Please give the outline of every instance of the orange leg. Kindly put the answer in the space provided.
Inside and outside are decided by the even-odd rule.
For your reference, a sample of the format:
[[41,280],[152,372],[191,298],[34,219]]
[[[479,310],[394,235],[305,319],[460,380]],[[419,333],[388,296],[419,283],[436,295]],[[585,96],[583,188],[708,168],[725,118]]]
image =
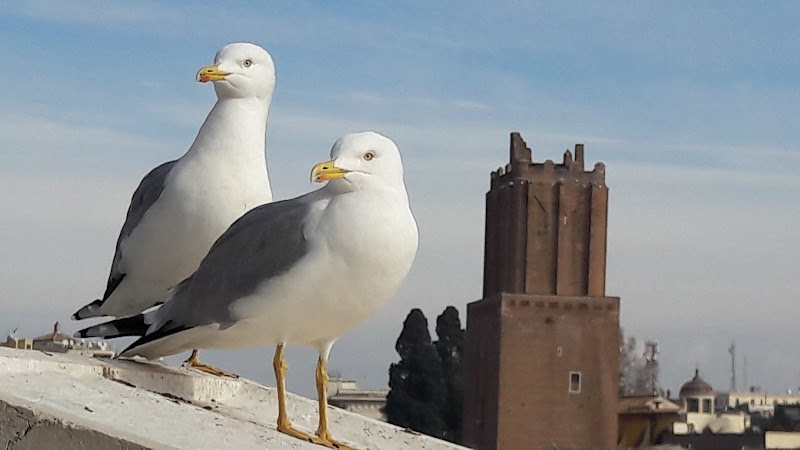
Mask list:
[[316,383],[318,395],[319,409],[319,426],[316,435],[326,443],[336,447],[342,450],[353,450],[352,447],[337,441],[332,438],[328,424],[327,397],[327,384],[328,380],[326,360],[319,358],[316,371]]
[[273,362],[278,394],[278,403],[279,409],[277,423],[277,430],[282,433],[292,436],[299,439],[333,448],[333,445],[321,439],[300,431],[293,428],[286,412],[286,398],[285,377],[289,365],[283,360],[284,349],[284,345],[282,344],[277,346]]

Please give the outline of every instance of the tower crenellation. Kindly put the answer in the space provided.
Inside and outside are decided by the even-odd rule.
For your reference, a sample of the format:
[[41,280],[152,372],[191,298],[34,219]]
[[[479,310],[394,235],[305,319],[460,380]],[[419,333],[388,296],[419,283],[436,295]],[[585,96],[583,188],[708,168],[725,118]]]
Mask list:
[[596,162],[592,170],[585,171],[584,148],[583,144],[576,144],[574,148],[574,160],[572,151],[566,149],[561,163],[557,164],[549,159],[541,163],[532,162],[532,152],[520,138],[516,141],[512,133],[511,153],[511,159],[509,163],[492,172],[490,176],[490,187],[494,188],[500,184],[507,183],[509,178],[514,179],[526,180],[532,183],[558,183],[573,180],[581,184],[590,184],[600,186],[605,186],[605,165],[601,162]]

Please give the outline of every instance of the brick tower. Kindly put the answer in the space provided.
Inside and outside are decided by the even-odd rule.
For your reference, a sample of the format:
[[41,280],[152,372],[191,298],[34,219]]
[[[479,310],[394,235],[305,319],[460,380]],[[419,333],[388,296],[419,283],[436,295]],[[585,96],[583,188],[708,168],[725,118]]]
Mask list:
[[584,171],[584,145],[575,145],[575,157],[567,150],[561,165],[550,161],[533,164],[531,151],[516,131],[511,136],[509,164],[491,174],[491,187],[486,196],[485,249],[483,299],[468,305],[463,435],[465,444],[481,449],[612,449],[616,447],[619,367],[619,298],[605,296],[608,189],[605,184],[605,166],[598,162],[591,171]]

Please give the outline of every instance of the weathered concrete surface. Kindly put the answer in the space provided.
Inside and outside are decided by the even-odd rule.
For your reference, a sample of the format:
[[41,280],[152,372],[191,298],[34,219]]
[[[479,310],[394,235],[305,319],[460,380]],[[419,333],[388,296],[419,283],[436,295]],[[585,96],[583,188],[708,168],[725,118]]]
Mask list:
[[93,450],[118,449],[123,450],[137,450],[147,448],[121,439],[109,436],[96,431],[61,422],[57,419],[22,407],[15,407],[0,400],[0,449],[13,450],[55,448]]
[[[51,354],[0,347],[0,448],[15,449],[63,448],[94,449],[190,448],[194,449],[255,448],[319,449],[324,448],[286,436],[276,431],[277,401],[275,389],[248,380],[220,378],[186,369],[131,361],[93,359],[69,354]],[[456,449],[460,447],[332,407],[328,410],[333,437],[359,449]],[[288,400],[288,412],[297,428],[310,433],[317,428],[317,404],[313,400],[290,394]]]

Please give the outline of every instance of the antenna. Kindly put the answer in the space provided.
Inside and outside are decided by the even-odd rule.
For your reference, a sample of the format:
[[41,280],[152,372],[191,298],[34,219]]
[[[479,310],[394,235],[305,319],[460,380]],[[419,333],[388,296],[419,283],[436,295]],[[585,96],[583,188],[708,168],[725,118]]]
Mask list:
[[731,356],[731,381],[730,392],[737,392],[736,381],[735,358],[735,341],[733,341],[728,349]]
[[649,390],[652,395],[659,395],[658,379],[659,371],[657,356],[658,352],[656,341],[648,340],[645,344],[644,356],[646,361],[645,363],[645,367],[648,373]]

